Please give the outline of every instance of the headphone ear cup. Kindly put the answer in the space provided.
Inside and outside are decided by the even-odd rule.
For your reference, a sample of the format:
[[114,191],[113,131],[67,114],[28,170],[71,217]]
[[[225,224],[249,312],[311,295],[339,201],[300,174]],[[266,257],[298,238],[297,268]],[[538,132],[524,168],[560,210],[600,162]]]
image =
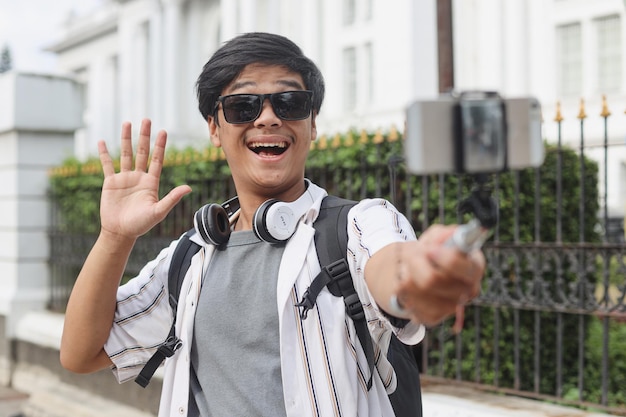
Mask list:
[[197,232],[204,242],[209,244],[220,245],[227,243],[231,234],[229,219],[227,212],[220,204],[207,204],[199,209],[194,216],[194,226]]
[[266,201],[262,204],[258,208],[255,213],[253,221],[253,227],[254,231],[258,238],[266,242],[271,243],[278,243],[281,241],[276,239],[271,235],[266,226],[266,218],[268,209],[274,204],[279,201],[275,199],[271,199]]
[[294,233],[296,229],[298,220],[291,206],[294,203],[287,203],[273,199],[265,202],[259,207],[255,213],[254,220],[254,229],[255,233],[260,239],[270,243],[278,243],[288,240]]

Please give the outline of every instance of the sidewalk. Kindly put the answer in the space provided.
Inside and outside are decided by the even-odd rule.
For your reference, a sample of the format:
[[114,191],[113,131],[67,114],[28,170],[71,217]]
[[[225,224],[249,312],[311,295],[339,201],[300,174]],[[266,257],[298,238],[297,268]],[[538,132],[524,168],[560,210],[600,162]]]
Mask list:
[[28,398],[28,395],[0,385],[0,417],[16,417],[21,416],[21,411],[22,407],[26,402]]
[[423,404],[423,417],[612,417],[608,414],[586,411],[570,407],[559,406],[545,402],[505,395],[499,395],[460,386],[427,383],[423,388],[422,398]]
[[[583,411],[573,408],[558,406],[543,402],[509,396],[491,394],[469,388],[446,385],[428,384],[423,388],[423,417],[611,417],[607,414]],[[89,396],[78,395],[81,406],[80,412],[76,403],[77,397],[60,389],[59,391],[51,392],[38,400],[38,411],[41,413],[43,404],[47,405],[46,410],[53,415],[65,415],[69,412],[75,415],[85,416],[90,415],[97,416],[109,414],[112,410],[110,406],[103,406],[102,399]],[[29,399],[28,395],[19,392],[12,389],[0,386],[0,417],[28,417],[22,413]],[[127,409],[123,415],[136,414]],[[146,415],[141,412],[136,415]]]

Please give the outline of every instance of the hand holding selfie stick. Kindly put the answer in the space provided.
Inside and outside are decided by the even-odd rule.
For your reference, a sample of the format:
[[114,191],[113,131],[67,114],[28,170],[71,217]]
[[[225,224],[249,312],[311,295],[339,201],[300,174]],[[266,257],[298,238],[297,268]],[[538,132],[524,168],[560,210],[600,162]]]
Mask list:
[[[468,222],[458,227],[452,237],[446,242],[446,246],[452,246],[467,254],[473,251],[481,248],[485,241],[489,238],[492,228],[496,225],[498,216],[498,209],[495,200],[491,198],[490,191],[486,186],[487,179],[486,175],[476,175],[477,186],[472,191],[471,195],[459,204],[459,211],[461,214],[472,213],[475,217]],[[462,296],[457,306],[455,322],[452,328],[452,333],[457,334],[462,330],[464,319],[464,308],[465,304],[468,300]]]

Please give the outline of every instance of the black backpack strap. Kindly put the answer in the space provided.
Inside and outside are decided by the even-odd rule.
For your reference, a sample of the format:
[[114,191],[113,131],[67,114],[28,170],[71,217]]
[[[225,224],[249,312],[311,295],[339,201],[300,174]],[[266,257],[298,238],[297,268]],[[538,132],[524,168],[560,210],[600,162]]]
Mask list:
[[[347,251],[347,214],[350,208],[355,205],[355,201],[343,199],[335,196],[327,196],[322,201],[318,217],[314,223],[315,233],[314,237],[316,249],[321,268],[320,272],[314,279],[309,287],[305,292],[301,300],[296,306],[301,307],[301,314],[302,320],[306,318],[309,310],[313,308],[319,293],[333,281],[350,277],[349,267],[345,258]],[[333,295],[341,296],[338,290],[334,289]]]
[[177,306],[180,292],[185,275],[191,264],[192,257],[199,251],[201,246],[190,239],[196,232],[195,228],[187,231],[181,238],[174,252],[168,273],[168,279],[169,301],[174,314],[174,323],[175,325]]
[[191,229],[181,237],[174,251],[168,272],[168,283],[169,301],[173,314],[173,321],[167,338],[162,344],[158,346],[157,350],[144,366],[135,380],[140,386],[145,388],[158,368],[165,359],[172,356],[182,345],[182,341],[175,335],[175,329],[178,300],[183,280],[191,264],[191,260],[201,247],[189,239],[195,233],[195,229]]
[[349,211],[357,202],[333,196],[327,196],[322,202],[319,215],[314,224],[315,230],[315,244],[322,271],[314,279],[297,306],[301,307],[301,318],[305,319],[309,310],[312,309],[321,290],[325,287],[335,296],[343,297],[347,315],[353,320],[358,338],[365,353],[370,371],[370,377],[367,383],[367,389],[371,388],[374,365],[375,360],[372,340],[368,328],[362,304],[355,290],[346,257],[347,251],[347,216]]

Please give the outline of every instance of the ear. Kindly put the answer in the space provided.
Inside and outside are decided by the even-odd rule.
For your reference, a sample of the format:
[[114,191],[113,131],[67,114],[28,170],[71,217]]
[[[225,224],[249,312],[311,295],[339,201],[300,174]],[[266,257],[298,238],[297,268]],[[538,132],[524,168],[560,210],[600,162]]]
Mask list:
[[221,141],[219,135],[220,130],[220,126],[216,123],[216,120],[214,116],[208,116],[207,120],[210,136],[211,142],[214,146],[219,147],[221,147]]

